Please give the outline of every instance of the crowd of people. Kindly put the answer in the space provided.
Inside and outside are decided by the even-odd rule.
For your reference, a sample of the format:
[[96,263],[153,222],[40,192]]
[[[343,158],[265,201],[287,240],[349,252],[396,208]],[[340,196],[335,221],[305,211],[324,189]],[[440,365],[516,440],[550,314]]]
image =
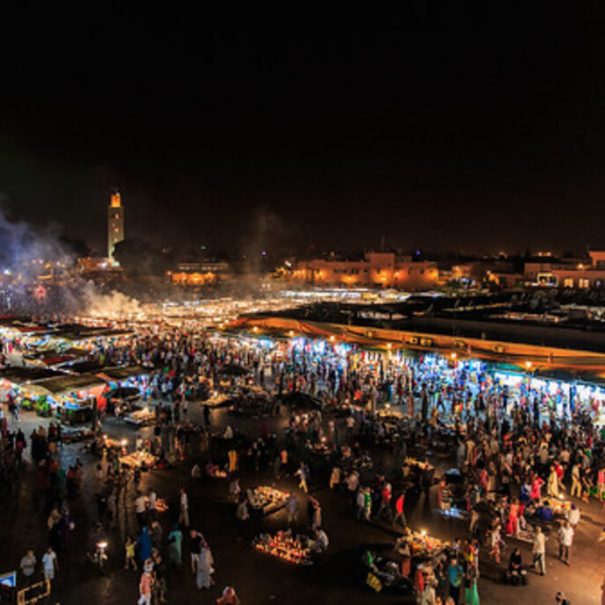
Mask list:
[[[295,339],[280,344],[174,329],[140,330],[125,338],[100,340],[90,352],[91,359],[114,365],[139,365],[147,369],[139,384],[143,399],[157,410],[153,434],[143,446],[172,465],[191,463],[191,478],[227,477],[225,498],[234,505],[233,517],[248,540],[255,520],[249,495],[241,486],[263,469],[293,484],[285,506],[286,525],[303,531],[314,555],[324,553],[331,544],[323,524],[321,501],[311,493],[320,480],[340,492],[357,521],[391,528],[396,536],[389,557],[367,550],[362,559],[366,583],[376,590],[394,581],[411,588],[422,605],[479,603],[480,560],[488,558],[501,569],[502,581],[522,585],[528,583],[528,570],[547,575],[546,542],[557,539],[560,563],[571,566],[575,530],[581,521],[580,508],[592,498],[605,502],[604,436],[593,421],[601,402],[556,383],[536,385],[528,373],[513,388],[482,363],[430,355],[407,356],[399,352],[368,352],[332,342]],[[124,569],[139,574],[139,604],[166,603],[170,569],[182,567],[184,543],[188,542],[195,584],[200,591],[214,585],[214,556],[202,532],[192,529],[187,489],[181,489],[173,519],[158,512],[156,491],[141,487],[141,471],[120,465],[118,453],[99,442],[94,451],[101,457],[95,471],[99,523],[90,530],[89,551],[109,533],[123,542]],[[28,448],[37,487],[34,491],[38,511],[48,514],[48,546],[41,558],[44,577],[52,582],[74,526],[69,503],[82,492],[84,466],[79,458],[64,468],[60,425],[40,426],[27,439],[19,427],[18,401],[11,399],[11,418],[0,416],[4,483],[14,485],[14,474],[23,472],[23,454]],[[213,430],[211,406],[206,404],[199,419],[190,418],[189,406],[222,392],[232,394],[252,385],[277,404],[260,409],[256,435],[247,435],[230,426],[220,431]],[[418,554],[413,546],[407,514],[420,499],[440,513],[457,514],[467,522],[467,537]],[[442,448],[451,455],[447,464],[458,469],[455,475],[436,470],[428,458]],[[503,565],[503,547],[507,538],[530,543],[533,560],[525,561],[521,550],[513,547]],[[39,565],[34,552],[28,551],[20,562],[23,578],[29,581]],[[240,602],[234,587],[226,586],[217,602],[227,605]],[[308,503],[306,520],[300,518],[301,501]],[[137,523],[133,526],[126,513],[132,505]],[[275,428],[271,415],[286,420]]]

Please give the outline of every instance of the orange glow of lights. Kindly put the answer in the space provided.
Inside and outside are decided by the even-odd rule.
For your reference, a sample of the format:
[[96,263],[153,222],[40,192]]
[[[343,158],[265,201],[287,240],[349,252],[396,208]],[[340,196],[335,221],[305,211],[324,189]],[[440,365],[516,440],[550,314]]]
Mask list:
[[119,192],[115,192],[111,194],[110,203],[111,207],[116,208],[122,207],[121,206],[121,196]]

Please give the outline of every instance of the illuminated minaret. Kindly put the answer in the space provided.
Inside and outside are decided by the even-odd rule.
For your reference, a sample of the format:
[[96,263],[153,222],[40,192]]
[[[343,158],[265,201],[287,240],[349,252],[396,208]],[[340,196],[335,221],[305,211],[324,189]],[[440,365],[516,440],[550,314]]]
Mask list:
[[112,192],[110,199],[110,204],[108,210],[108,258],[112,261],[114,261],[113,255],[115,246],[116,244],[124,239],[124,209],[121,203],[121,197],[119,192],[116,190]]

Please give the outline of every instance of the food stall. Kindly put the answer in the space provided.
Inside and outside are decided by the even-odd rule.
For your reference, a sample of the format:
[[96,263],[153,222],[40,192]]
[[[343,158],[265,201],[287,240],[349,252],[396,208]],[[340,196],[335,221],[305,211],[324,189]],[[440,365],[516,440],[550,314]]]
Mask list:
[[67,424],[75,424],[90,421],[97,406],[97,399],[101,394],[105,384],[94,375],[89,374],[77,375],[68,375],[64,374],[39,381],[31,385],[32,389],[38,391],[40,395],[45,397],[49,413],[56,416],[63,422]]
[[138,428],[154,424],[156,420],[156,416],[155,412],[146,407],[132,412],[124,416],[124,420],[129,424],[137,427]]
[[291,530],[279,531],[275,534],[263,533],[256,538],[253,543],[255,550],[264,554],[274,557],[291,564],[299,566],[307,566],[312,565],[311,554],[310,548],[304,544],[307,542],[299,536],[293,536]]
[[382,407],[376,411],[376,416],[382,420],[389,421],[395,423],[399,421],[407,420],[410,416],[401,409],[387,404],[383,407]]
[[252,508],[256,510],[261,511],[263,515],[268,515],[277,511],[285,507],[289,494],[285,492],[269,486],[259,486],[247,491],[248,500]]
[[73,348],[63,351],[50,350],[43,348],[22,354],[22,361],[24,366],[29,367],[55,368],[60,369],[66,364],[72,363],[82,357],[86,356],[86,352],[80,349]]
[[62,373],[47,368],[29,367],[11,367],[0,370],[0,396],[4,402],[11,397],[24,409],[29,410],[37,409],[43,416],[45,412],[50,413],[50,408],[46,401],[46,393],[36,387],[37,383],[55,377],[63,376]]
[[136,387],[142,390],[146,382],[150,372],[149,368],[138,365],[132,366],[124,366],[104,367],[98,374],[99,378],[103,379],[111,388],[126,387]]
[[425,461],[422,461],[412,457],[406,457],[404,462],[404,466],[408,466],[412,469],[416,469],[421,472],[434,472],[434,467],[429,463]]
[[414,531],[408,530],[399,540],[403,543],[408,543],[412,557],[419,560],[431,560],[440,555],[449,545],[449,543],[438,538],[433,537],[428,534],[426,530]]
[[242,386],[235,390],[232,390],[233,394],[230,402],[229,409],[230,413],[247,414],[257,416],[267,415],[271,413],[273,403],[270,395],[262,388],[255,386]]
[[539,506],[549,505],[552,510],[555,517],[567,518],[571,509],[572,504],[571,500],[567,500],[555,497],[544,497],[540,502]]
[[132,468],[150,469],[154,468],[158,461],[157,457],[150,453],[144,450],[139,450],[128,454],[124,455],[119,458],[120,464]]
[[305,448],[312,454],[319,457],[324,459],[328,457],[332,454],[332,451],[328,445],[326,437],[322,437],[319,441],[315,441],[307,440],[305,444]]

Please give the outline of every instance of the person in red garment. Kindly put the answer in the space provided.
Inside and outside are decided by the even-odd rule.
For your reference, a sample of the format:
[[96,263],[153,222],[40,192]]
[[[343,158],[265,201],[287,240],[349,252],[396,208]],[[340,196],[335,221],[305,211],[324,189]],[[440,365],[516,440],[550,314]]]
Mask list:
[[216,601],[216,605],[240,605],[241,602],[234,588],[227,586],[223,591],[222,595]]

